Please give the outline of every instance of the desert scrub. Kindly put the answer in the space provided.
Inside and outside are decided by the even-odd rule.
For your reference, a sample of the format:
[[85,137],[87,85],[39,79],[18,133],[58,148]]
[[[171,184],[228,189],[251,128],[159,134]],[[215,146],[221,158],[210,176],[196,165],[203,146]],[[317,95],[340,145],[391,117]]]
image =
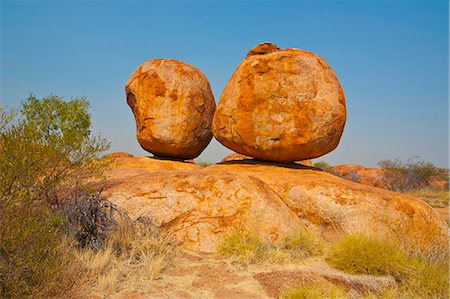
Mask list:
[[301,228],[303,229],[298,229],[288,234],[283,243],[282,248],[295,258],[304,258],[312,256],[320,255],[323,251],[324,245],[323,239],[318,236],[311,231]]
[[100,297],[117,296],[122,297],[130,291],[139,290],[146,293],[150,293],[150,282],[172,264],[177,255],[178,247],[175,241],[168,236],[161,233],[158,228],[144,218],[136,221],[124,220],[118,224],[117,228],[108,235],[107,243],[103,248],[96,250],[91,248],[79,249],[76,256],[78,261],[84,268],[83,280],[80,284],[79,295],[90,297],[96,294]]
[[301,285],[284,289],[281,293],[281,298],[286,299],[319,299],[326,298],[341,299],[345,299],[350,298],[346,294],[344,290],[330,283],[324,284],[309,284]]
[[397,191],[407,191],[421,189],[429,186],[429,183],[432,178],[439,178],[443,176],[439,171],[432,163],[423,161],[418,156],[409,159],[405,162],[398,159],[393,161],[391,160],[385,160],[378,162],[379,166],[384,169],[384,173],[385,185],[388,190]]
[[350,235],[333,244],[327,256],[326,260],[330,265],[340,270],[353,274],[384,275],[392,275],[399,283],[399,289],[388,293],[394,293],[401,297],[428,298],[448,298],[449,273],[448,264],[448,253],[435,253],[438,255],[444,255],[444,257],[434,256],[422,256],[408,252],[386,241],[362,235]]
[[326,162],[324,161],[321,161],[314,163],[314,167],[322,170],[323,171],[334,174],[334,173],[331,166]]
[[225,238],[218,248],[218,253],[229,257],[241,263],[248,264],[253,263],[257,263],[262,260],[264,252],[264,247],[261,241],[257,235],[243,231],[236,231],[232,233],[232,234]]
[[312,256],[321,254],[323,249],[323,242],[321,238],[310,232],[305,229],[299,229],[288,234],[283,243],[278,245],[273,245],[267,242],[264,242],[255,234],[243,231],[235,231],[222,242],[218,249],[218,253],[229,257],[233,260],[243,264],[251,264],[272,263],[281,264],[289,262],[294,262]]
[[109,147],[109,143],[99,136],[93,136],[88,108],[89,104],[84,98],[65,101],[54,95],[39,100],[31,94],[22,104],[20,111],[5,111],[0,105],[0,297],[33,298],[67,297],[77,277],[78,266],[73,261],[74,248],[61,233],[60,228],[68,222],[58,213],[61,205],[69,200],[76,190],[90,189],[95,174],[100,174],[104,168],[102,161],[92,162],[97,156]]
[[449,205],[449,191],[447,190],[432,190],[428,188],[427,188],[419,190],[415,190],[408,192],[410,194],[426,202],[433,207],[437,208],[441,208],[448,207]]
[[68,292],[72,285],[76,267],[72,260],[73,254],[73,248],[61,241],[58,232],[58,227],[50,210],[40,203],[26,203],[22,202],[12,206],[1,206],[0,211],[0,298],[53,297],[62,296]]

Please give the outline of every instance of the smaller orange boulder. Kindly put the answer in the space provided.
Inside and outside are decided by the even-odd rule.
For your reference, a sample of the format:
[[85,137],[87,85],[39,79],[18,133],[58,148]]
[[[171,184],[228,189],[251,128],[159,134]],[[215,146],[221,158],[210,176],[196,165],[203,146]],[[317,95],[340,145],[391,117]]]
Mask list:
[[133,112],[136,123],[137,138],[142,148],[156,156],[183,159],[192,159],[200,155],[212,139],[211,125],[215,109],[215,101],[208,80],[198,69],[184,62],[168,59],[156,59],[146,61],[138,67],[128,80],[125,87],[127,102]]

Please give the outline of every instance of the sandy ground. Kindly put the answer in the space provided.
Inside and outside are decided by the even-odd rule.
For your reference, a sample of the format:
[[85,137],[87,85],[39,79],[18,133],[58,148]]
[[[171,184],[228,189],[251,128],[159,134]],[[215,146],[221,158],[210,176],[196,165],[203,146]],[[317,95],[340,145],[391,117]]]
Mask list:
[[351,298],[361,298],[357,291],[369,290],[375,290],[395,285],[395,280],[391,277],[356,276],[343,273],[331,268],[319,258],[310,258],[295,264],[273,265],[255,265],[245,266],[233,263],[223,257],[211,254],[198,254],[191,252],[183,252],[177,259],[174,265],[168,270],[151,282],[150,292],[132,292],[123,297],[129,299],[154,298],[215,298],[219,299],[230,298],[234,299],[245,298],[278,298],[281,289],[288,285],[294,285],[300,283],[325,283],[330,282],[345,288]]

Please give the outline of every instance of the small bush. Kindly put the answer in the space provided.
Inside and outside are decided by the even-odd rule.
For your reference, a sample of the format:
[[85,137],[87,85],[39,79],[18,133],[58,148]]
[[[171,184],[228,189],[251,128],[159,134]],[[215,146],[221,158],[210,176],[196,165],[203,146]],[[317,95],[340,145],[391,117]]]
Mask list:
[[332,168],[327,162],[323,161],[319,161],[319,162],[314,163],[314,167],[322,170],[329,173],[333,173]]
[[67,102],[56,96],[50,96],[39,100],[31,94],[22,104],[20,112],[7,112],[0,106],[0,286],[0,297],[64,297],[76,279],[71,279],[71,269],[77,267],[70,262],[73,248],[64,242],[65,238],[59,234],[61,228],[68,223],[68,219],[57,213],[60,205],[68,200],[75,191],[91,188],[89,181],[95,173],[99,175],[104,168],[104,164],[100,161],[92,162],[98,155],[109,147],[108,141],[91,135],[90,116],[87,110],[89,105],[84,98],[71,100]]
[[423,161],[416,157],[407,160],[407,162],[403,162],[400,160],[385,160],[378,162],[378,165],[385,170],[385,183],[387,189],[395,191],[405,191],[415,189],[420,189],[428,186],[430,179],[434,177],[438,177],[441,175],[439,171],[432,163]]
[[44,297],[61,296],[71,288],[72,281],[69,280],[74,266],[71,260],[73,250],[61,242],[58,233],[58,224],[49,209],[40,203],[26,204],[22,202],[17,204],[11,209],[2,209],[0,216],[0,297],[5,298]]
[[399,289],[387,292],[387,294],[399,294],[393,297],[437,298],[448,298],[449,292],[448,288],[449,284],[448,252],[443,253],[445,257],[441,258],[434,256],[421,256],[410,254],[400,248],[385,241],[375,239],[367,236],[359,235],[350,235],[335,243],[331,248],[326,259],[331,266],[343,271],[354,274],[383,275],[392,275],[400,284]]
[[312,232],[305,229],[299,229],[287,235],[284,241],[282,248],[290,253],[294,257],[301,258],[319,255],[323,252],[323,246],[324,248],[323,240]]
[[310,284],[302,285],[285,289],[281,293],[281,297],[285,299],[318,299],[327,298],[340,299],[349,298],[343,290],[336,286],[330,283],[324,284]]
[[78,247],[88,247],[92,249],[99,249],[105,245],[109,233],[117,226],[116,219],[126,217],[125,213],[118,210],[117,207],[110,202],[100,197],[100,193],[94,194],[83,191],[79,191],[63,203],[58,206],[58,212],[56,220],[60,223],[60,227],[59,231],[74,238]]

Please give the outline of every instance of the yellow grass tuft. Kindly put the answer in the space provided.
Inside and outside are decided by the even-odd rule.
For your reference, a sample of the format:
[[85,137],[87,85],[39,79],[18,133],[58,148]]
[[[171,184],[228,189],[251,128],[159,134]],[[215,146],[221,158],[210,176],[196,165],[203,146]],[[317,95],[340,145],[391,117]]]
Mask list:
[[448,257],[448,252],[444,253],[436,252],[436,255],[420,255],[407,252],[389,242],[361,235],[349,235],[334,244],[331,248],[326,259],[331,266],[343,271],[354,274],[383,275],[392,275],[400,284],[399,288],[395,290],[386,290],[383,295],[387,298],[407,298],[411,297],[418,298],[448,298],[449,294],[449,278]]
[[133,224],[129,223],[122,223],[110,236],[107,245],[102,249],[98,251],[94,251],[89,249],[79,250],[77,253],[77,257],[80,263],[85,268],[85,273],[80,292],[81,295],[116,296],[124,296],[132,291],[139,290],[145,293],[150,292],[148,289],[152,280],[170,266],[177,253],[176,247],[171,239],[160,234],[156,228],[148,223]]
[[296,261],[313,256],[320,255],[323,250],[323,240],[311,232],[304,229],[298,229],[287,236],[282,244],[276,245],[261,241],[256,234],[243,231],[235,231],[222,242],[218,249],[218,253],[222,254],[229,257],[234,261],[244,264],[284,264],[290,262]]
[[281,297],[285,299],[320,299],[324,298],[337,299],[345,299],[350,298],[346,294],[346,292],[338,287],[330,283],[324,284],[312,284],[300,285],[295,287],[287,288],[281,292]]

